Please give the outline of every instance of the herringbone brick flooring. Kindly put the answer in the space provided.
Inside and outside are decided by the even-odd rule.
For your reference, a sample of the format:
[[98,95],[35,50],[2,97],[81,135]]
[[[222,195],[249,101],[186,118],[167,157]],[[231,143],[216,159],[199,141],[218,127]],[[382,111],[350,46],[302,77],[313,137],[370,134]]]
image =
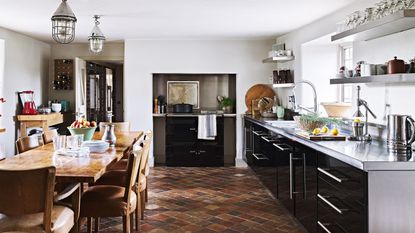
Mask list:
[[[218,232],[247,232],[251,233],[262,232],[273,232],[277,233],[288,232],[304,232],[279,203],[271,197],[249,168],[236,168],[232,167],[214,168],[187,168],[155,167],[151,172],[149,179],[149,201],[146,207],[145,220],[141,221],[141,228],[139,232],[171,233],[176,232],[199,232],[203,233]],[[103,218],[101,222],[101,232],[122,232],[121,218]]]

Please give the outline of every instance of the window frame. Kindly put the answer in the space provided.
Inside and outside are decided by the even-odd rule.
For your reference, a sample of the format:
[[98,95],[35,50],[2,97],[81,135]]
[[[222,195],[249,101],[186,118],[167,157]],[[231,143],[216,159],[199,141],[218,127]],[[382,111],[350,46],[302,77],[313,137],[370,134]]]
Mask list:
[[[347,49],[351,49],[351,59],[347,59],[352,61],[352,65],[353,63],[353,44],[351,43],[344,43],[339,45],[339,63],[338,68],[340,71],[340,67],[345,66],[346,61],[345,56],[346,55],[345,52]],[[352,99],[353,93],[350,93],[350,100],[349,98],[346,102],[345,97],[345,84],[340,84],[342,85],[338,85],[338,101],[340,102],[344,102],[351,103],[352,101]],[[352,69],[355,67],[348,67],[346,68]]]

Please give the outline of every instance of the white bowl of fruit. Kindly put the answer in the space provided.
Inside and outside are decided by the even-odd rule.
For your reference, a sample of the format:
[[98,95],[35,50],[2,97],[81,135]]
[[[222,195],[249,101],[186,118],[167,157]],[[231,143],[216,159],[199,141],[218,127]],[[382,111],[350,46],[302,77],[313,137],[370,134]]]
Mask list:
[[79,119],[74,121],[68,128],[69,132],[70,130],[71,135],[83,135],[84,141],[87,141],[91,140],[97,127],[97,125],[95,121],[88,121],[83,118],[79,118]]

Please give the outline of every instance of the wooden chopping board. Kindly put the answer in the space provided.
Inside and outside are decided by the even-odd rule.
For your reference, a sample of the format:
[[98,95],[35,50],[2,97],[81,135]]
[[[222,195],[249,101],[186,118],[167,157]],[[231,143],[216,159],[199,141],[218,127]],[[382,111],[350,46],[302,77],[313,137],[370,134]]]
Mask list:
[[274,99],[274,96],[278,96],[277,95],[273,89],[269,86],[264,84],[257,84],[248,89],[248,90],[245,96],[245,103],[248,110],[247,111],[248,114],[252,113],[251,112],[251,108],[252,100],[260,99],[260,98],[264,97],[268,97],[272,99]]
[[296,132],[297,135],[306,139],[308,139],[312,141],[344,141],[346,140],[346,136],[342,135],[336,135],[336,136],[329,134],[324,134],[314,135],[310,134],[307,132],[301,131],[303,132]]

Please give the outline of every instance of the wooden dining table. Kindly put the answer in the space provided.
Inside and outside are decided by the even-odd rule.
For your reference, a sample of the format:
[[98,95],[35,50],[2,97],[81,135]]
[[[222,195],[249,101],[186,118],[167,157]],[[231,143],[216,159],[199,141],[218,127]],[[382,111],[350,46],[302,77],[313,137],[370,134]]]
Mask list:
[[[58,182],[95,183],[102,175],[110,164],[120,160],[123,156],[124,150],[132,144],[134,139],[142,136],[144,132],[138,131],[136,132],[120,132],[115,134],[117,138],[115,147],[111,147],[103,153],[90,153],[90,155],[85,157],[77,157],[58,155],[54,154],[53,144],[49,143],[37,148],[0,161],[0,169],[15,170],[31,169],[35,168],[51,166],[56,167],[56,181]],[[94,139],[100,139],[102,135],[99,131],[94,134]]]
[[[21,170],[52,166],[56,167],[56,182],[69,183],[87,183],[91,184],[96,182],[104,173],[109,165],[116,162],[122,158],[126,149],[131,146],[135,138],[139,138],[143,135],[143,131],[138,131],[134,132],[119,132],[115,133],[117,138],[115,146],[110,148],[103,153],[90,153],[90,155],[85,157],[76,157],[60,155],[55,154],[52,142],[42,146],[0,161],[0,169],[13,170]],[[80,204],[80,198],[79,194],[72,201],[73,209],[75,213],[75,226],[71,232],[78,232],[78,227]],[[102,138],[102,133],[96,132],[93,139],[98,140]]]

